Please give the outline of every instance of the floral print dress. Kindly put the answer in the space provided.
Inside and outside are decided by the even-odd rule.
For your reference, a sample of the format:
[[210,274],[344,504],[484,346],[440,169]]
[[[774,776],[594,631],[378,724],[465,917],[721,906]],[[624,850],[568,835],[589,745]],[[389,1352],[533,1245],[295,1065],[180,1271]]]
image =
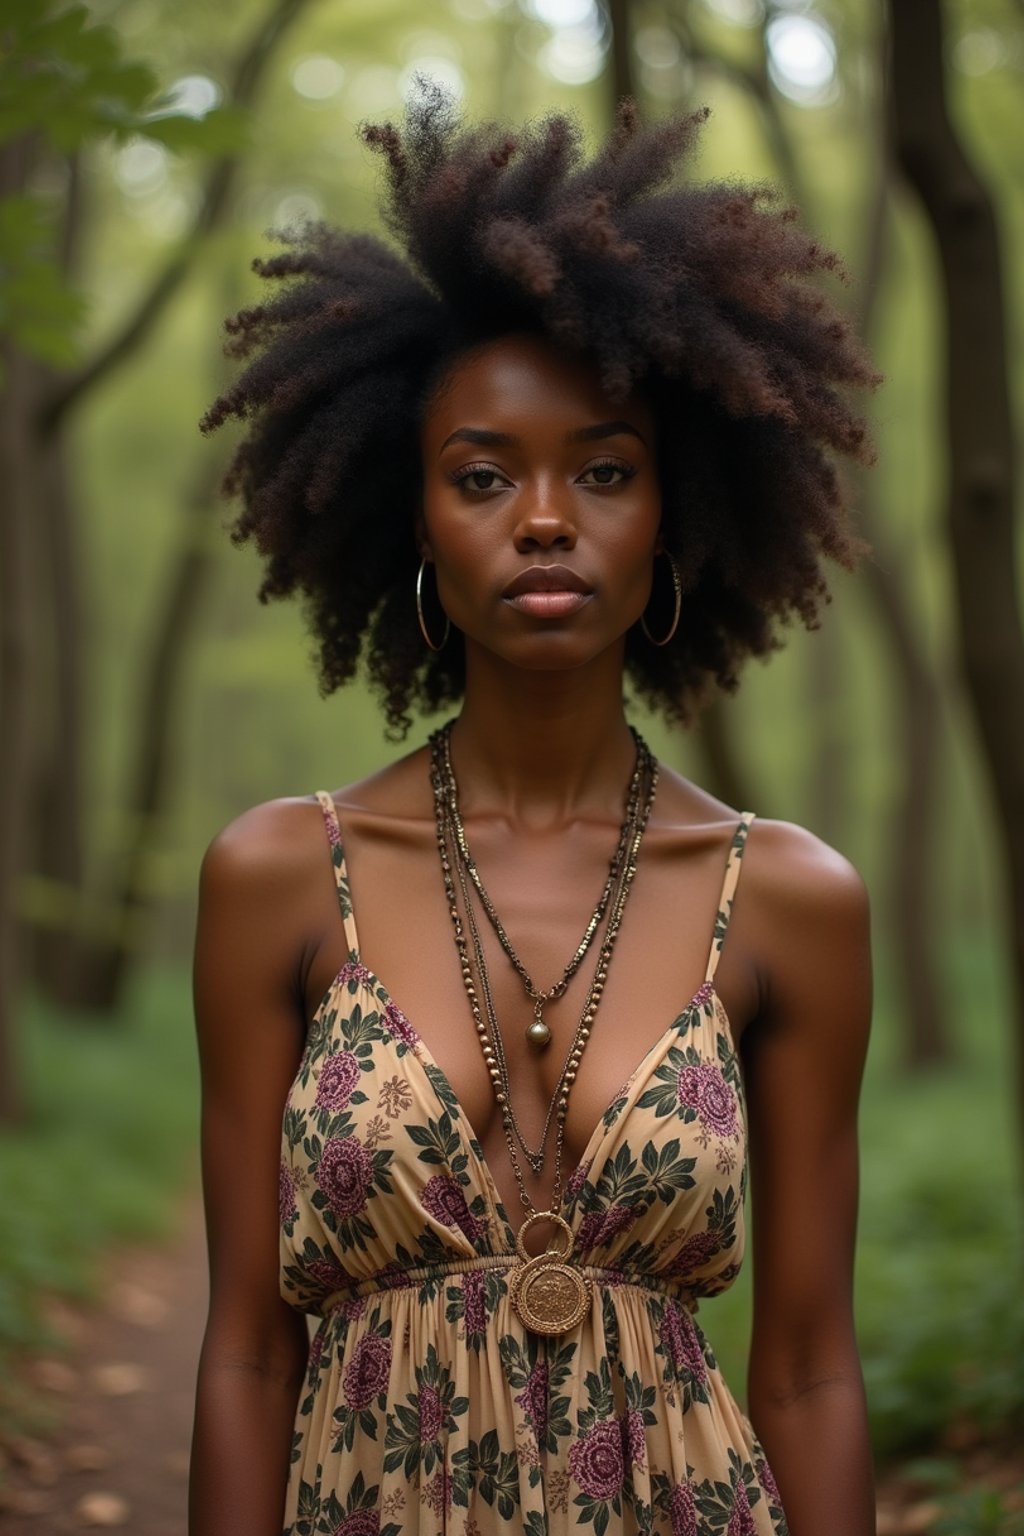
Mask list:
[[331,796],[319,793],[350,954],[316,1012],[285,1110],[280,1184],[281,1292],[294,1307],[320,1316],[297,1413],[286,1507],[286,1536],[487,1536],[491,1533],[704,1536],[781,1536],[787,1530],[772,1475],[749,1425],[725,1385],[695,1315],[698,1299],[721,1291],[736,1277],[742,1253],[745,1132],[741,1080],[727,1016],[715,992],[714,975],[726,934],[751,813],[744,814],[731,841],[705,980],[607,1108],[567,1186],[563,1211],[575,1234],[574,1262],[590,1280],[593,1304],[585,1321],[559,1339],[529,1334],[510,1305],[506,1280],[515,1258],[514,1235],[482,1152],[445,1075],[383,984],[361,964],[339,827]]

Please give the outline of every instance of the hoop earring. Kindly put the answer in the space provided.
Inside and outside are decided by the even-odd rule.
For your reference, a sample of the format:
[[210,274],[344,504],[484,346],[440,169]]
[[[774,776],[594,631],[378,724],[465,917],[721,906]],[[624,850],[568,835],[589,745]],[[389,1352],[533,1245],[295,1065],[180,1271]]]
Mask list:
[[649,642],[657,647],[663,647],[671,641],[675,634],[680,620],[682,601],[682,585],[680,573],[676,560],[666,548],[660,551],[669,560],[674,597],[674,609],[672,621],[667,634],[662,639],[656,639],[649,630],[644,614],[641,614],[640,623],[644,634]]
[[423,575],[427,563],[424,556],[421,561],[416,580],[416,605],[419,627],[425,643],[432,652],[441,652],[449,637],[450,629],[450,620],[446,613],[444,633],[440,643],[435,644],[432,640],[426,626],[423,609],[422,592]]

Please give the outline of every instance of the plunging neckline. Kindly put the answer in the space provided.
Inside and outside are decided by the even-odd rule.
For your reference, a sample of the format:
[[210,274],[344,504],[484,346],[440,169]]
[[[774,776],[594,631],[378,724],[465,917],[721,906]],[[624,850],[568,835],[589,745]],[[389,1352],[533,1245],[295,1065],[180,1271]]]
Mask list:
[[[328,829],[335,878],[350,958],[334,978],[313,1015],[314,1025],[329,1005],[348,968],[358,966],[362,983],[371,991],[382,1010],[390,1005],[406,1022],[416,1039],[410,1049],[437,1102],[444,1108],[455,1107],[459,1138],[479,1168],[484,1188],[496,1216],[512,1239],[512,1226],[481,1142],[446,1072],[416,1028],[379,976],[362,961],[344,839],[333,795],[320,791],[316,795]],[[724,875],[716,910],[705,977],[682,1010],[671,1021],[642,1056],[598,1118],[571,1175],[565,1179],[560,1210],[564,1217],[570,1189],[596,1154],[596,1148],[615,1122],[607,1120],[611,1108],[633,1088],[651,1057],[660,1056],[666,1044],[694,1007],[716,999],[730,1050],[735,1053],[735,1042],[730,1020],[718,994],[714,977],[728,925],[739,861],[753,813],[743,811],[729,844]],[[405,1060],[395,1052],[396,1060]]]
[[[376,973],[366,966],[356,943],[351,946],[349,959],[332,980],[315,1011],[310,1026],[312,1030],[330,1005],[339,987],[348,983],[352,968],[358,967],[360,983],[372,993],[381,1011],[391,1006],[409,1026],[415,1036],[415,1043],[408,1047],[436,1100],[445,1109],[454,1104],[458,1122],[458,1133],[468,1155],[474,1158],[482,1174],[484,1186],[498,1220],[505,1226],[510,1243],[514,1245],[514,1236],[509,1218],[480,1139],[448,1075],[412,1022]],[[642,1056],[603,1110],[570,1177],[563,1182],[562,1213],[570,1197],[569,1189],[581,1170],[592,1162],[597,1146],[614,1123],[606,1121],[609,1111],[635,1084],[649,1058],[661,1049],[691,1011],[702,1000],[717,999],[725,1032],[731,1049],[735,1049],[730,1021],[716,989],[713,977],[708,977],[700,985],[689,1001]],[[388,1031],[385,1043],[394,1050],[394,1032]],[[353,938],[358,933],[350,905]],[[428,1065],[441,1083],[442,1092],[428,1069]],[[404,1064],[405,1058],[394,1051],[396,1061]],[[347,864],[342,854],[342,867],[347,876]]]

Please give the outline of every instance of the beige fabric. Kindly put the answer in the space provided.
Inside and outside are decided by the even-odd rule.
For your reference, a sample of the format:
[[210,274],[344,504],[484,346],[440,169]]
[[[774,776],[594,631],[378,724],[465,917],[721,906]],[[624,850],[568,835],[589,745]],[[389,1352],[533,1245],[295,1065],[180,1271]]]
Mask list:
[[314,1338],[296,1425],[286,1519],[288,1536],[420,1536],[441,1531],[476,1536],[502,1531],[553,1536],[662,1532],[677,1536],[780,1536],[786,1527],[771,1474],[692,1314],[698,1300],[728,1286],[742,1256],[745,1131],[740,1077],[729,1024],[713,986],[752,814],[745,813],[731,842],[704,985],[641,1062],[594,1130],[584,1158],[568,1183],[564,1211],[576,1237],[572,1259],[592,1285],[592,1308],[583,1323],[559,1340],[526,1333],[509,1304],[506,1277],[515,1257],[513,1234],[477,1141],[443,1073],[379,979],[362,967],[336,813],[329,795],[320,794],[350,955],[317,1010],[285,1112],[280,1187],[282,1294],[299,1309],[325,1314]]

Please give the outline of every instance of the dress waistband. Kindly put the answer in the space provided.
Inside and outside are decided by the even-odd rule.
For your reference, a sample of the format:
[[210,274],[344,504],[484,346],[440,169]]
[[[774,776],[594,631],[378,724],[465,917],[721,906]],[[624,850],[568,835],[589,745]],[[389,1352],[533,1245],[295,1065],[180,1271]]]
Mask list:
[[[438,1281],[476,1271],[508,1270],[521,1261],[515,1253],[474,1256],[431,1265],[386,1267],[373,1275],[330,1293],[321,1303],[320,1312],[325,1316],[351,1301],[388,1291],[412,1289],[428,1281]],[[666,1276],[646,1275],[598,1265],[574,1264],[574,1268],[587,1279],[611,1289],[640,1289],[668,1296],[684,1305],[691,1314],[697,1311],[698,1299],[683,1283]]]

